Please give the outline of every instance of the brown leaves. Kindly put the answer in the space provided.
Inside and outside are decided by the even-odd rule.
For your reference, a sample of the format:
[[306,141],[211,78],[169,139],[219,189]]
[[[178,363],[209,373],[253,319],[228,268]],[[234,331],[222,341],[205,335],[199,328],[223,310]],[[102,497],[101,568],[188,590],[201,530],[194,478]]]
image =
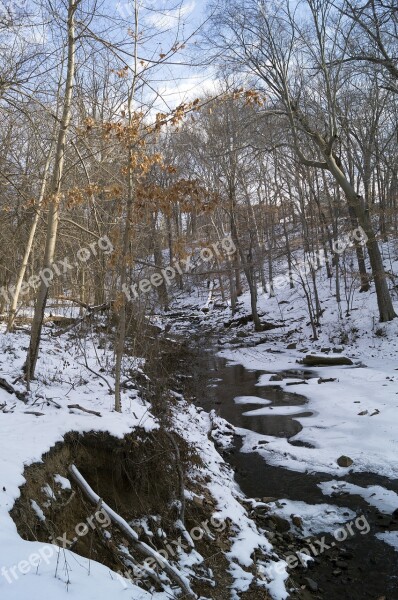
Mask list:
[[116,75],[120,78],[125,78],[128,76],[128,72],[129,68],[128,65],[125,65],[124,67],[118,70],[112,70],[112,72],[116,73]]

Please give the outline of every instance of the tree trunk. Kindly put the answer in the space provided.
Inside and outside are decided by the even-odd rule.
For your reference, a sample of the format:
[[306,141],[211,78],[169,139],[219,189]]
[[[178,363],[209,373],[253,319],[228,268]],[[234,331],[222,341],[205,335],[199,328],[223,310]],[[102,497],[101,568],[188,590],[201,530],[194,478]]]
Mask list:
[[347,179],[337,163],[335,157],[333,155],[325,157],[330,171],[345,193],[348,202],[352,207],[360,225],[368,238],[367,243],[368,252],[375,284],[377,298],[380,318],[380,322],[385,322],[390,321],[396,317],[387,283],[384,267],[379,247],[376,238],[368,209],[364,205],[362,197],[356,194],[355,190]]
[[35,215],[31,227],[25,251],[16,282],[15,289],[9,312],[7,327],[7,331],[10,332],[14,329],[14,325],[17,308],[22,285],[28,264],[32,248],[38,223],[40,218],[46,188],[48,172],[49,172],[52,155],[52,148],[51,148],[46,161],[40,193]]
[[[134,148],[129,143],[128,154],[128,192],[126,208],[126,218],[122,246],[120,285],[120,291],[119,295],[120,301],[119,321],[116,335],[115,348],[115,411],[121,412],[122,408],[121,401],[121,372],[126,334],[126,296],[124,292],[126,287],[127,275],[127,271],[130,264],[128,258],[130,243],[130,238],[133,204],[135,193],[135,186],[133,162],[133,156]],[[134,36],[134,72],[128,99],[128,118],[130,127],[133,121],[133,107],[138,69],[138,57],[137,53],[138,39],[138,8],[137,1],[135,0],[134,5],[134,19],[135,23]]]
[[[75,13],[80,0],[69,0],[68,9],[67,33],[68,37],[67,71],[62,115],[58,134],[51,188],[52,198],[48,215],[47,231],[43,270],[47,269],[52,275],[52,265],[54,260],[59,218],[59,196],[64,165],[66,136],[68,131],[71,114],[71,106],[74,82],[76,45],[75,38]],[[25,368],[26,378],[28,382],[34,377],[38,355],[43,321],[48,294],[48,282],[42,278],[36,301],[34,316],[32,324],[31,337]]]

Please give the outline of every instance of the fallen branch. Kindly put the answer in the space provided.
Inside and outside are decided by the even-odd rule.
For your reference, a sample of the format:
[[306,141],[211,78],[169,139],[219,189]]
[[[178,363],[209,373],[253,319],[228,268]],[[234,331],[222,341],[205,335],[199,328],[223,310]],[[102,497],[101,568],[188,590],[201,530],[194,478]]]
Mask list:
[[[79,305],[86,308],[86,313],[82,317],[78,319],[74,319],[74,322],[65,329],[56,332],[51,335],[54,337],[58,337],[68,332],[76,327],[80,324],[87,319],[91,318],[91,316],[97,312],[102,312],[111,308],[111,303],[107,303],[96,306],[90,306],[83,303],[79,303]],[[69,300],[74,301],[70,297]]]
[[114,391],[106,378],[89,367],[87,363],[87,359],[85,356],[85,363],[83,366],[80,362],[76,361],[76,363],[80,366],[85,367],[86,369],[97,377],[102,379],[107,385],[110,394],[113,395]]
[[159,587],[163,588],[163,583],[157,574],[156,571],[148,566],[143,567],[129,554],[125,552],[118,550],[116,555],[121,558],[125,561],[124,564],[126,564],[126,561],[130,562],[132,565],[140,570],[140,575],[142,571],[143,572],[156,583]]
[[24,411],[24,414],[28,414],[36,416],[43,416],[46,414],[34,411]]
[[72,404],[66,406],[70,409],[77,409],[83,411],[83,412],[95,415],[99,417],[102,417],[101,413],[88,409],[87,409],[83,407],[78,404]]
[[50,402],[55,405],[56,408],[61,409],[61,405],[58,403],[52,398],[46,397],[45,400],[46,402]]
[[[162,556],[145,543],[139,540],[138,535],[123,518],[112,509],[104,502],[102,502],[102,507],[108,515],[114,524],[116,524],[138,550],[146,556],[151,558],[161,566],[170,578],[173,581],[182,589],[187,598],[193,600],[197,598],[190,586],[189,582],[185,577],[181,576],[177,569],[172,565]],[[101,499],[94,491],[80,473],[74,464],[68,470],[75,482],[86,496],[93,504],[97,504]]]
[[26,403],[27,399],[26,397],[28,393],[24,392],[20,392],[14,388],[11,384],[7,382],[4,378],[0,378],[0,387],[7,391],[8,393],[13,394],[20,400]]

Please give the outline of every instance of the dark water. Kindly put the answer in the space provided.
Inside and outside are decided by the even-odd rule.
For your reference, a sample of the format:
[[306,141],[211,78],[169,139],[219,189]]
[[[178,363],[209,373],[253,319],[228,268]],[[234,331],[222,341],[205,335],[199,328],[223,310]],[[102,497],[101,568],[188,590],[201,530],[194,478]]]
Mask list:
[[[375,533],[398,528],[398,522],[384,519],[359,496],[347,495],[332,497],[323,495],[317,484],[338,477],[319,473],[311,474],[294,472],[282,467],[270,466],[258,453],[240,453],[241,438],[237,437],[234,450],[226,457],[235,470],[237,483],[248,497],[270,497],[304,501],[309,504],[326,503],[347,507],[361,515],[365,515],[372,529],[367,535],[356,535],[346,541],[341,551],[351,558],[346,569],[339,575],[334,574],[335,568],[326,555],[306,574],[318,582],[321,592],[317,597],[329,600],[345,599],[349,600],[372,599],[398,600],[398,552],[375,537]],[[205,358],[200,373],[198,388],[196,392],[197,404],[207,411],[215,409],[219,415],[235,426],[271,436],[286,437],[293,446],[293,437],[303,428],[295,417],[303,418],[311,414],[306,407],[307,400],[302,393],[282,390],[278,385],[257,386],[258,378],[266,371],[250,371],[239,365],[233,365],[209,354]],[[344,475],[344,480],[361,486],[378,485],[398,492],[398,481],[368,473]],[[249,416],[242,414],[262,406],[261,399],[272,400],[268,407],[297,406],[297,412],[286,416],[275,415]],[[259,403],[238,404],[233,401],[238,396],[254,396],[260,399]],[[294,379],[314,376],[314,372],[283,372],[284,377],[291,375]],[[305,394],[305,384],[298,387]]]

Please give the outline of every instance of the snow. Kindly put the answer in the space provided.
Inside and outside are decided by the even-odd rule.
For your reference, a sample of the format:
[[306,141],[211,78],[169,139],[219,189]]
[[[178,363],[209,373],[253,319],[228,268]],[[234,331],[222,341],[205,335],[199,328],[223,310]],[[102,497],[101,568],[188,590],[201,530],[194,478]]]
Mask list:
[[217,504],[213,517],[223,524],[230,522],[236,534],[232,539],[232,545],[226,555],[230,562],[230,572],[235,580],[231,591],[247,590],[253,578],[252,574],[242,568],[253,566],[253,552],[259,548],[265,553],[272,553],[272,546],[265,536],[259,532],[253,521],[249,518],[245,509],[239,501],[244,496],[234,481],[230,467],[228,467],[207,437],[211,422],[210,415],[202,411],[198,411],[195,407],[184,403],[175,410],[174,418],[177,431],[189,442],[201,448],[201,454],[207,469],[212,476],[207,486]]
[[41,521],[45,521],[46,519],[44,514],[42,510],[39,506],[35,500],[31,500],[31,505],[38,517]]
[[[244,326],[226,328],[220,335],[225,323],[231,319],[230,309],[211,311],[202,317],[203,327],[217,330],[220,337],[218,354],[232,365],[242,365],[248,370],[256,373],[262,396],[266,397],[267,386],[278,386],[286,392],[294,392],[306,397],[307,403],[297,406],[275,406],[271,401],[255,396],[237,396],[234,403],[241,406],[250,405],[243,414],[250,419],[272,416],[290,417],[300,424],[302,430],[290,439],[257,433],[248,429],[236,428],[236,433],[242,437],[242,452],[257,452],[268,464],[304,473],[323,473],[335,478],[319,486],[326,496],[339,491],[358,495],[382,512],[390,514],[398,508],[398,494],[389,488],[388,479],[398,479],[398,319],[380,325],[374,283],[369,292],[359,294],[355,284],[352,306],[346,315],[347,304],[343,292],[340,312],[336,304],[334,282],[329,280],[324,268],[317,272],[318,295],[323,312],[317,340],[313,340],[305,297],[300,287],[278,289],[276,297],[270,298],[258,288],[258,310],[262,320],[279,324],[280,328],[254,334],[252,322]],[[349,357],[353,362],[352,366],[307,367],[299,363],[308,354]],[[285,500],[287,512],[302,514],[306,534],[317,530],[316,517],[317,507],[294,506]],[[343,478],[349,473],[367,473],[370,480],[373,474],[384,477],[385,484],[362,487],[347,483]],[[395,240],[381,245],[381,251],[386,259],[385,267],[391,272],[398,273],[398,249]],[[250,295],[246,290],[239,299],[237,318],[251,314]],[[177,305],[199,305],[200,290],[195,289],[193,294],[178,300]],[[283,258],[273,263],[274,277],[289,272]],[[307,373],[306,385],[292,386],[286,384],[301,381],[297,373],[283,374],[287,370]],[[391,545],[397,544],[396,531],[378,536]],[[320,530],[331,527],[342,513],[331,515],[331,523],[319,521]],[[388,281],[395,308],[398,314],[398,290]],[[350,467],[340,467],[336,461],[343,455],[354,461]],[[270,381],[272,373],[281,373],[282,381]],[[247,334],[239,340],[237,332]],[[304,442],[297,447],[289,442]],[[335,381],[319,382],[321,378]]]
[[282,560],[280,561],[270,561],[270,564],[261,571],[259,572],[270,581],[265,585],[274,600],[285,600],[288,596],[285,585],[285,583],[289,576],[287,569],[287,562]]
[[302,501],[295,501],[285,499],[270,503],[272,512],[284,518],[289,520],[292,515],[298,516],[302,519],[303,527],[299,528],[292,525],[291,528],[296,535],[300,535],[305,538],[320,533],[333,532],[342,524],[355,518],[355,514],[352,510],[342,507],[337,507],[333,505],[322,503],[314,505],[308,504]]
[[[0,464],[1,484],[5,488],[0,493],[0,596],[12,600],[24,599],[28,588],[31,600],[37,600],[52,595],[58,599],[99,600],[125,598],[132,600],[165,600],[175,596],[172,589],[150,595],[126,579],[94,561],[89,561],[69,550],[47,543],[31,542],[21,539],[9,513],[19,495],[19,487],[24,483],[23,472],[26,466],[40,461],[43,454],[63,439],[67,432],[103,431],[120,438],[138,427],[150,431],[159,427],[147,402],[143,401],[134,388],[122,393],[123,413],[113,412],[113,393],[114,381],[108,365],[112,363],[112,351],[107,343],[99,345],[98,338],[88,336],[78,344],[67,336],[54,338],[44,333],[37,370],[37,379],[31,383],[31,393],[28,406],[0,388],[0,404],[5,402],[9,408],[15,405],[11,413],[0,412]],[[253,554],[260,548],[265,556],[275,556],[270,542],[257,528],[240,502],[243,496],[233,479],[233,474],[207,436],[211,424],[224,440],[234,434],[234,428],[215,414],[209,415],[186,402],[181,395],[176,393],[175,428],[184,438],[198,449],[205,465],[206,485],[216,503],[212,519],[217,526],[211,529],[215,542],[228,522],[230,544],[226,554],[232,579],[231,598],[248,589],[253,579]],[[21,374],[28,339],[23,331],[15,334],[0,335],[1,376],[12,382]],[[202,557],[195,550],[189,554],[178,553],[179,569],[183,579],[192,572],[192,565],[201,563]],[[53,480],[44,485],[47,496],[57,495],[57,486],[65,490],[71,489],[71,481],[56,473]],[[67,407],[70,404],[78,404],[88,409],[100,412],[103,418]],[[126,358],[131,369],[140,370],[143,365],[142,359]],[[31,502],[39,519],[45,518],[42,510],[35,500]],[[20,571],[21,561],[28,561],[25,575]],[[28,410],[44,413],[39,417],[24,413]],[[10,578],[11,584],[1,570],[2,566]],[[194,470],[191,478],[198,477],[198,472]],[[283,578],[278,574],[280,589]],[[18,389],[23,390],[23,385],[15,384]]]
[[[272,401],[254,396],[237,396],[234,401],[240,406],[257,404],[257,408],[244,413],[254,419],[271,415],[290,416],[300,423],[302,430],[291,439],[261,435],[245,429],[231,428],[214,414],[213,420],[223,435],[237,433],[243,436],[242,452],[258,452],[268,463],[300,472],[325,473],[334,478],[319,485],[325,496],[340,492],[359,495],[370,505],[390,515],[398,506],[398,495],[385,487],[374,485],[364,488],[339,479],[351,472],[376,473],[387,478],[398,478],[398,319],[379,326],[374,286],[369,293],[355,294],[350,317],[340,317],[330,284],[323,271],[319,273],[319,297],[324,311],[318,341],[311,341],[305,299],[299,288],[279,290],[276,297],[259,296],[259,310],[266,320],[280,323],[283,327],[265,333],[268,340],[253,347],[225,346],[220,355],[253,371],[262,371],[256,386],[278,385],[285,391],[302,393],[309,401],[303,406],[272,406]],[[45,327],[37,372],[37,380],[33,382],[28,406],[0,388],[0,404],[14,412],[0,412],[0,597],[9,600],[23,600],[27,595],[34,600],[44,598],[98,600],[118,599],[141,600],[167,600],[169,592],[149,594],[102,565],[51,545],[21,539],[9,513],[18,497],[25,467],[37,461],[69,432],[103,431],[120,438],[138,427],[151,431],[159,427],[149,404],[142,400],[136,389],[122,392],[123,414],[113,412],[113,379],[109,366],[114,362],[109,341],[90,335],[81,340],[61,336],[54,339]],[[191,478],[208,476],[207,486],[216,504],[213,516],[223,527],[227,523],[232,535],[226,555],[233,580],[231,598],[248,589],[251,584],[254,552],[259,549],[269,558],[256,566],[263,584],[275,600],[286,600],[287,563],[276,556],[270,543],[253,522],[241,502],[243,495],[233,479],[231,470],[218,453],[208,435],[212,423],[209,415],[184,401],[180,394],[174,393],[176,404],[173,417],[177,431],[200,451],[204,472],[192,471]],[[304,521],[302,530],[295,528],[294,533],[306,536],[328,531],[356,516],[349,509],[324,503],[315,506],[285,499],[272,505],[273,511],[287,519],[297,514]],[[28,339],[23,331],[0,335],[0,375],[11,382],[21,375]],[[353,366],[307,368],[298,363],[307,354],[321,352],[327,346],[330,357],[340,350],[355,362]],[[310,375],[306,385],[286,386],[296,379],[285,376],[281,382],[270,382],[270,374],[298,368]],[[207,301],[209,312],[202,315],[203,323],[208,326],[230,319],[230,311],[215,312]],[[201,306],[206,303],[208,290],[194,295],[182,294],[179,306]],[[378,533],[378,538],[398,550],[398,531]],[[124,357],[124,366],[141,372],[145,362],[138,357]],[[182,553],[180,565],[186,574],[199,557],[193,552],[190,557]],[[102,417],[67,408],[69,404],[77,404],[101,413]],[[250,299],[247,291],[240,299],[242,314],[250,313]],[[348,468],[338,467],[337,460],[342,454],[350,457],[354,463]],[[70,481],[57,474],[53,481],[64,489],[70,489]],[[57,314],[78,314],[74,307],[57,307]],[[45,518],[42,509],[32,500],[38,518]],[[308,443],[311,447],[292,446],[292,440]],[[43,412],[43,417],[24,413],[28,410]],[[286,265],[281,264],[274,275],[286,272]],[[266,337],[263,333],[251,335],[251,341]],[[319,378],[334,378],[332,382],[318,383]],[[297,349],[286,349],[291,342],[297,343]],[[16,383],[17,390],[24,391],[24,385]],[[32,314],[28,307],[23,313]]]
[[[341,475],[349,470],[362,472],[367,471],[393,478],[398,477],[398,440],[396,434],[398,427],[398,377],[396,371],[397,359],[381,357],[367,358],[368,367],[316,367],[317,377],[309,379],[308,384],[298,387],[285,385],[291,380],[285,379],[277,384],[288,392],[297,391],[308,398],[308,403],[299,407],[266,407],[247,412],[248,416],[295,414],[302,412],[311,412],[312,416],[294,417],[304,428],[292,439],[307,442],[315,448],[292,446],[286,439],[261,436],[252,432],[246,434],[245,447],[247,451],[251,450],[257,439],[265,439],[269,443],[260,451],[265,459],[272,464],[283,465],[290,469],[300,471],[315,471]],[[275,372],[298,367],[297,362],[304,355],[294,350],[283,350],[281,354],[268,353],[269,344],[262,344],[255,348],[223,350],[220,355],[251,370],[271,369]],[[338,466],[336,461],[342,455],[350,456],[354,464],[347,469]],[[276,384],[260,377],[258,385],[264,386]],[[319,377],[337,379],[332,382],[318,384]],[[303,371],[315,371],[299,365]],[[259,398],[255,403],[263,404],[263,400]]]
[[66,478],[60,475],[61,474],[56,474],[54,477],[54,481],[60,485],[64,490],[69,490],[71,489],[71,485],[70,481]]
[[[92,377],[84,363],[96,371],[109,359],[109,351],[97,349],[94,339],[86,339],[82,348],[63,338],[51,338],[44,335],[37,373],[37,380],[31,382],[32,398],[27,406],[0,388],[0,404],[6,403],[9,409],[15,404],[14,412],[0,412],[0,472],[1,476],[0,507],[0,597],[9,600],[22,600],[27,594],[34,600],[52,596],[61,599],[108,600],[108,598],[129,598],[133,600],[149,600],[150,595],[123,579],[104,566],[53,545],[26,541],[21,538],[9,513],[19,495],[19,488],[24,482],[23,473],[25,466],[41,461],[41,456],[62,439],[67,432],[109,431],[111,435],[122,437],[138,425],[148,431],[157,428],[157,423],[150,413],[148,404],[142,401],[135,392],[123,393],[124,414],[112,412],[113,400],[101,378]],[[28,338],[22,331],[15,334],[0,334],[1,376],[12,382],[21,372]],[[106,419],[85,413],[72,413],[66,405],[76,403],[107,415]],[[71,487],[67,479],[57,475],[54,480],[66,489]],[[40,519],[45,518],[42,510],[33,499],[32,506]],[[25,414],[28,410],[43,412],[41,417]],[[166,594],[156,594],[156,600],[166,600]],[[60,408],[50,401],[55,399]],[[129,595],[124,590],[127,586]]]
[[271,401],[254,396],[239,396],[234,398],[234,402],[237,404],[261,404],[266,405],[271,403]]
[[370,505],[375,507],[381,512],[387,514],[391,514],[398,509],[398,494],[391,490],[388,490],[378,485],[367,486],[366,488],[343,481],[332,480],[328,482],[324,482],[318,485],[325,495],[331,495],[333,492],[338,494],[345,493],[361,496]]
[[398,531],[392,531],[390,532],[378,533],[377,532],[376,537],[391,546],[398,552]]

